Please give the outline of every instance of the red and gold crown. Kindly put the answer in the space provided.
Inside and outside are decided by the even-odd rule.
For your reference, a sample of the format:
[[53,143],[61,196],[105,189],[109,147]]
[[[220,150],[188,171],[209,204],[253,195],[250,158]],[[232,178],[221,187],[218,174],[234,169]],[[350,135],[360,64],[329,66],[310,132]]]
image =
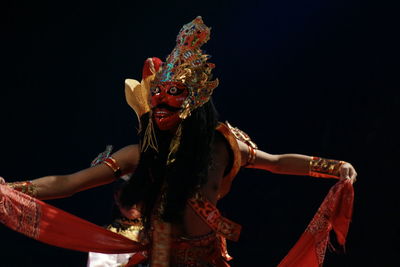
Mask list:
[[199,48],[208,41],[210,36],[210,28],[204,24],[202,18],[199,16],[191,22],[183,26],[177,37],[175,47],[161,67],[157,72],[154,79],[151,83],[151,86],[155,86],[160,83],[165,82],[181,82],[187,87],[189,94],[182,106],[182,110],[179,117],[183,119],[188,118],[193,110],[208,102],[213,91],[218,85],[218,79],[212,80],[211,70],[216,66],[211,63],[207,62],[210,56],[202,53],[204,52]]

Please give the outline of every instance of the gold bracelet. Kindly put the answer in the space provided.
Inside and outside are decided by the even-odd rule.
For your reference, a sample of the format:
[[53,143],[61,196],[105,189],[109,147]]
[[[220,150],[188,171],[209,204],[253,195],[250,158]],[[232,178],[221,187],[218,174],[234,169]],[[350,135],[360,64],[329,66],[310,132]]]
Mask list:
[[37,196],[37,186],[30,181],[20,181],[22,182],[17,182],[7,183],[7,187],[8,186],[13,189],[21,192],[30,196],[35,197]]
[[309,175],[313,177],[328,178],[340,178],[340,170],[341,166],[346,162],[336,160],[320,158],[321,157],[311,157],[309,168]]
[[102,162],[107,166],[112,169],[113,172],[115,177],[118,178],[121,176],[121,169],[114,158],[110,156],[110,157],[105,158]]
[[247,143],[248,147],[248,151],[249,149],[247,161],[245,165],[242,167],[250,166],[248,165],[253,165],[255,163],[256,155],[256,149],[252,146],[248,144]]

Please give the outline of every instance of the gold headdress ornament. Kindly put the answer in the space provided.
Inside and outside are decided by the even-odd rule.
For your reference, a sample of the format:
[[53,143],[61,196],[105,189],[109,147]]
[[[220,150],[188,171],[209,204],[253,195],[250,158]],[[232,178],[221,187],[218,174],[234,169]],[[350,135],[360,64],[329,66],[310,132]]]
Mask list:
[[[176,41],[176,46],[161,66],[158,58],[151,58],[146,60],[141,83],[135,80],[129,79],[125,80],[125,91],[127,102],[135,111],[139,119],[145,113],[151,111],[149,100],[149,94],[150,88],[164,82],[180,82],[187,87],[189,93],[187,98],[183,102],[179,117],[185,119],[190,116],[192,111],[209,101],[214,89],[218,86],[218,79],[212,80],[211,72],[215,65],[206,61],[211,57],[207,55],[199,48],[208,41],[210,37],[210,28],[204,24],[202,19],[199,15],[191,22],[183,26],[178,35]],[[146,150],[149,146],[157,150],[157,145],[152,124],[151,119],[145,133],[145,137],[142,146],[142,151]],[[172,158],[180,144],[181,130],[181,125],[171,143],[170,149],[169,162],[173,162]]]
[[211,72],[215,65],[206,61],[211,57],[203,53],[200,47],[208,41],[210,36],[210,28],[204,24],[202,19],[199,15],[191,22],[183,26],[178,35],[176,41],[176,46],[167,58],[160,69],[156,74],[155,78],[151,83],[151,87],[163,82],[181,82],[187,87],[189,94],[182,105],[182,109],[180,113],[180,118],[185,119],[189,116],[193,110],[208,102],[213,91],[218,85],[218,79],[211,81]]

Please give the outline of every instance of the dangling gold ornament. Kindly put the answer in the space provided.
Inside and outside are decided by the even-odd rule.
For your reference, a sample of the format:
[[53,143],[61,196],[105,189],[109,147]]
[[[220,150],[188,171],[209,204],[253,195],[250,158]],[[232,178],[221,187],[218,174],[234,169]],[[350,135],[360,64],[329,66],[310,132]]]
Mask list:
[[171,141],[169,149],[169,152],[167,160],[167,165],[168,165],[174,162],[176,158],[175,156],[178,149],[180,145],[182,133],[182,123],[180,123],[172,140]]
[[149,117],[149,121],[144,134],[143,142],[141,145],[141,152],[145,152],[149,147],[153,149],[157,152],[158,152],[158,146],[154,128],[152,116],[152,112],[150,111]]

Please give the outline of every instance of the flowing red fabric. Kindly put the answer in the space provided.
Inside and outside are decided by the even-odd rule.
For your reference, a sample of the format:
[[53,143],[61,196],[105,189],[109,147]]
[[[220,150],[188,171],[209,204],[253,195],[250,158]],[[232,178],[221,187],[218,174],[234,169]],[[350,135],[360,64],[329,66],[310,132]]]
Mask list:
[[54,207],[20,192],[12,189],[3,184],[0,184],[0,222],[12,229],[37,240],[52,245],[64,248],[86,252],[113,253],[126,253],[138,251],[142,251],[146,249],[143,245],[84,220]]
[[[0,184],[0,222],[14,230],[42,242],[64,248],[86,252],[115,253],[141,252],[132,257],[128,265],[131,266],[146,259],[146,252],[148,248],[138,243],[79,218],[20,192],[14,190],[3,184]],[[336,234],[339,244],[344,245],[351,219],[354,195],[352,184],[348,181],[342,180],[332,187],[307,228],[299,240],[277,267],[315,267],[322,266],[327,245],[329,241],[329,232],[333,229]]]
[[278,267],[315,267],[322,266],[327,246],[329,242],[329,234],[332,229],[335,231],[338,243],[343,246],[344,246],[352,214],[354,195],[353,186],[349,180],[341,180],[332,187],[307,228],[295,245],[289,252],[287,256],[282,260]]

